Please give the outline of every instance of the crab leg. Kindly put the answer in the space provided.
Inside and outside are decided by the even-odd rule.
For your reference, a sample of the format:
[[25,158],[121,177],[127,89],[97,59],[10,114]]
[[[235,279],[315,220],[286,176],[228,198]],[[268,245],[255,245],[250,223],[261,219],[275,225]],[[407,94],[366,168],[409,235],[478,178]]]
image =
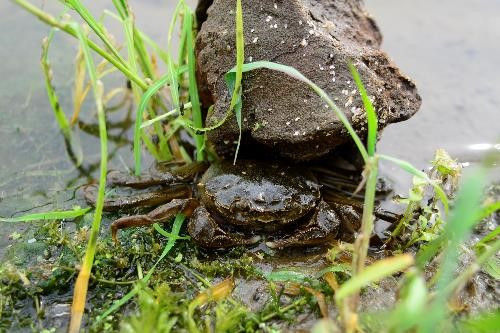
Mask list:
[[193,162],[193,163],[167,170],[152,170],[150,175],[137,176],[131,175],[118,171],[112,171],[107,174],[107,184],[114,186],[121,186],[141,189],[157,185],[166,185],[184,182],[194,179],[196,175],[205,171],[207,167],[207,164],[203,162]]
[[[111,198],[105,200],[103,208],[106,211],[116,211],[122,209],[128,209],[141,206],[144,207],[151,207],[163,204],[177,198],[189,198],[191,195],[191,188],[186,185],[177,185],[175,186],[168,187],[159,191],[144,193],[126,197]],[[86,200],[90,205],[95,206],[97,195],[97,185],[89,185],[84,188],[84,196]]]
[[136,227],[150,225],[156,223],[166,222],[178,214],[182,214],[187,217],[191,216],[194,210],[198,205],[198,201],[195,199],[174,199],[170,202],[160,206],[145,215],[135,215],[121,218],[114,221],[111,225],[111,232],[113,241],[117,244],[118,243],[117,234],[118,230],[131,227]]
[[334,238],[337,234],[342,216],[332,209],[331,209],[329,205],[321,200],[314,215],[308,223],[294,232],[293,234],[287,237],[270,242],[266,242],[266,245],[271,248],[282,248],[300,245],[314,245],[323,243],[330,238]]

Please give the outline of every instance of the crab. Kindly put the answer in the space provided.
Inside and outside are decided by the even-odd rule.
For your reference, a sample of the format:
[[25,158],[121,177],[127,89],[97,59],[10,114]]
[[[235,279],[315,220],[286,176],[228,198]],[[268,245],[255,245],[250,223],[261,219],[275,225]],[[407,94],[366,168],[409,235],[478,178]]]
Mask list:
[[[271,248],[285,248],[293,246],[316,245],[330,241],[336,237],[342,224],[357,225],[360,219],[359,213],[353,206],[337,203],[328,203],[323,200],[320,186],[313,175],[307,170],[277,162],[266,162],[251,160],[239,160],[235,166],[226,160],[213,163],[208,167],[203,163],[196,163],[169,171],[153,174],[149,176],[135,177],[116,172],[108,173],[108,183],[118,186],[145,188],[153,186],[161,186],[161,190],[129,196],[107,199],[104,204],[104,211],[113,211],[141,206],[150,207],[159,206],[146,214],[121,217],[111,224],[112,239],[117,242],[117,231],[124,228],[149,225],[168,221],[178,214],[182,214],[189,218],[187,230],[193,241],[202,247],[211,248],[222,248],[234,246],[255,244],[266,238],[265,244]],[[84,190],[85,198],[90,204],[95,205],[96,197],[96,185],[89,185]],[[193,183],[194,176],[203,172],[195,188],[187,182]]]

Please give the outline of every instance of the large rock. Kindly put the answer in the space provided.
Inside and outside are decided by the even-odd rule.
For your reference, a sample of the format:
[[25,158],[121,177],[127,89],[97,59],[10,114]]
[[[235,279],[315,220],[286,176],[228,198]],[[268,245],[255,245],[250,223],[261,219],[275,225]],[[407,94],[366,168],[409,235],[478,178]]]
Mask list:
[[[366,132],[366,120],[359,95],[346,63],[350,58],[357,68],[376,108],[381,129],[390,123],[408,119],[419,109],[421,102],[414,83],[400,71],[380,48],[381,35],[374,21],[364,9],[362,0],[242,0],[243,6],[245,49],[245,62],[265,60],[293,66],[327,92],[336,102],[351,122],[358,133],[364,137]],[[330,108],[305,84],[278,72],[262,69],[243,74],[243,152],[248,146],[265,145],[274,153],[297,160],[310,160],[324,155],[339,145],[350,140],[348,134]],[[196,46],[202,101],[205,106],[215,104],[214,111],[207,116],[206,123],[211,125],[222,119],[229,107],[230,97],[223,75],[235,65],[236,52],[235,41],[235,0],[214,0],[209,8],[210,1],[201,1],[198,13],[202,22],[197,39]],[[208,133],[208,137],[221,155],[233,154],[239,133],[235,117],[232,117],[220,127]]]

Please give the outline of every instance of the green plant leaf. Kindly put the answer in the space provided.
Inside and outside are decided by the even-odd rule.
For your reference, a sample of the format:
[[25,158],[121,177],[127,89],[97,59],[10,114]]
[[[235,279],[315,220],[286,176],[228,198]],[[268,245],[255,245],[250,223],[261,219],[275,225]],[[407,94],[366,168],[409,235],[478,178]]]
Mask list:
[[141,175],[141,148],[140,144],[141,132],[141,128],[143,117],[144,111],[148,105],[150,100],[163,86],[169,82],[171,78],[169,73],[162,76],[149,87],[144,94],[143,94],[136,113],[136,117],[134,131],[134,151],[135,171],[135,175]]
[[357,275],[350,279],[341,286],[335,295],[336,301],[339,304],[347,297],[357,292],[362,288],[370,284],[378,281],[395,273],[403,270],[413,265],[414,261],[412,256],[408,254],[404,254],[380,260],[367,267]]
[[483,270],[493,278],[497,280],[500,280],[500,261],[499,259],[495,257],[490,257],[483,266]]
[[421,320],[422,316],[425,312],[425,308],[428,300],[428,292],[425,280],[421,274],[417,273],[417,271],[413,271],[407,275],[405,283],[399,292],[399,299],[394,310],[390,314],[390,318],[388,323],[389,327],[389,331],[395,331],[402,332],[410,330],[413,327]]
[[477,217],[479,216],[481,199],[486,181],[486,173],[484,168],[477,168],[469,171],[467,177],[463,179],[460,189],[456,196],[455,205],[445,226],[443,234],[439,239],[443,241],[442,261],[436,287],[436,293],[431,304],[429,306],[429,314],[426,321],[422,322],[420,326],[424,331],[429,331],[435,328],[447,315],[446,303],[453,290],[450,286],[458,285],[458,283],[453,283],[458,259],[460,245],[469,234],[476,223],[478,222]]
[[442,203],[447,215],[449,211],[449,204],[448,199],[443,189],[437,183],[433,181],[423,172],[419,170],[412,165],[408,162],[394,157],[381,154],[377,155],[382,159],[392,162],[396,164],[401,168],[409,173],[426,181],[433,186],[436,194]]
[[[194,16],[186,5],[184,20],[183,34],[185,34],[186,45],[186,49],[188,61],[189,87],[190,102],[192,107],[192,117],[194,126],[199,127],[203,127],[203,120],[196,77],[196,67],[195,50],[193,34],[193,22]],[[204,136],[195,134],[196,152],[196,159],[200,161],[204,160],[203,148],[204,146]]]
[[10,223],[19,222],[26,222],[30,221],[47,220],[72,219],[85,215],[91,208],[89,207],[83,209],[79,207],[74,207],[73,210],[61,211],[45,212],[25,215],[13,218],[0,218],[0,222],[6,222]]
[[346,274],[350,276],[352,273],[352,269],[351,265],[347,264],[336,264],[322,270],[316,275],[318,278],[326,274],[327,272],[338,273],[338,272]]
[[499,325],[500,321],[500,312],[498,309],[491,312],[481,313],[472,317],[473,318],[468,318],[459,322],[460,332],[465,333],[493,333],[498,332]]
[[355,66],[349,61],[348,66],[352,75],[362,99],[366,113],[367,120],[368,126],[367,151],[370,156],[374,156],[376,148],[378,125],[377,114],[362,82],[359,74]]
[[304,273],[296,271],[288,270],[277,270],[279,271],[274,271],[264,276],[268,281],[277,282],[292,282],[301,283],[303,282],[310,277]]
[[493,240],[499,235],[500,235],[500,226],[496,228],[487,235],[480,240],[475,246],[477,248],[478,248]]

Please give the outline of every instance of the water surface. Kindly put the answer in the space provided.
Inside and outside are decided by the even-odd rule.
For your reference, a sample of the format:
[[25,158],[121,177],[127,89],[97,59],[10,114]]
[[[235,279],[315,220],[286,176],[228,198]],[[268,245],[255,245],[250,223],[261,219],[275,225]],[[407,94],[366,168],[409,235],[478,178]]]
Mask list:
[[[444,0],[440,1],[426,0],[366,0],[367,7],[375,17],[384,36],[383,47],[405,73],[415,80],[423,100],[421,110],[410,120],[390,126],[384,132],[378,147],[381,152],[402,158],[415,164],[421,168],[425,167],[437,148],[444,148],[454,157],[464,162],[477,162],[492,145],[500,142],[500,85],[498,61],[500,54],[500,2],[488,0],[469,1],[465,0]],[[389,165],[384,165],[386,174],[397,175],[398,182],[404,182],[398,188],[404,189],[406,182],[401,177],[402,173]]]

